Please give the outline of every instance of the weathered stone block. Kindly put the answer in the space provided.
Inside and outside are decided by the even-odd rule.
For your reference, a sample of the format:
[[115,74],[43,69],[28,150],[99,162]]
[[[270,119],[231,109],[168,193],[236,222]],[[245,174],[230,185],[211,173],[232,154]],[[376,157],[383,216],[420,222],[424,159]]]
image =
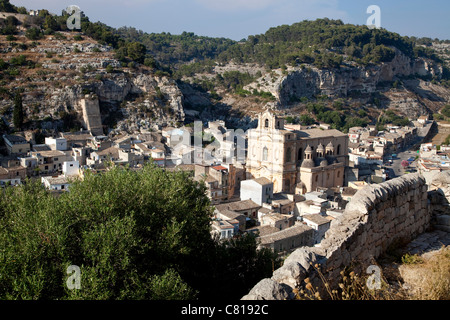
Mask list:
[[272,279],[280,283],[288,284],[291,288],[294,288],[302,281],[308,276],[306,270],[299,263],[295,262],[289,262],[284,264],[281,268],[277,269],[273,274]]
[[271,279],[264,279],[254,286],[248,295],[244,296],[241,300],[284,300],[292,298],[292,288],[285,284],[279,283]]

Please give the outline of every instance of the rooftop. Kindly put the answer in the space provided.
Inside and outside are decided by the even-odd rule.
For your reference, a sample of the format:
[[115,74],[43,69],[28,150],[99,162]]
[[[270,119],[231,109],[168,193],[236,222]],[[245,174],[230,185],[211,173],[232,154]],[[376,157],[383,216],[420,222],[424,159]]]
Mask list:
[[47,180],[50,185],[66,184],[70,183],[69,182],[68,178],[64,176],[60,176],[56,177],[49,176],[47,177],[43,177],[41,178]]
[[272,233],[264,236],[260,236],[260,240],[262,245],[272,243],[272,242],[281,240],[292,237],[297,236],[303,233],[308,232],[313,229],[308,226],[300,224],[298,225],[284,229],[284,230]]
[[314,223],[318,225],[322,225],[325,224],[330,223],[330,220],[326,218],[319,214],[313,214],[309,215],[305,215],[302,217],[303,219]]
[[33,155],[39,155],[42,157],[50,157],[63,156],[67,155],[62,151],[54,150],[41,150],[43,151],[36,152],[32,152]]
[[265,185],[272,184],[272,181],[265,177],[262,177],[258,178],[252,180],[255,181],[257,183],[261,185]]
[[258,204],[251,200],[245,200],[241,201],[233,202],[230,203],[224,204],[228,206],[229,210],[238,211],[242,211],[246,210],[253,209],[261,208],[261,205]]
[[347,136],[347,134],[345,134],[340,131],[335,129],[323,130],[316,128],[312,128],[314,129],[309,129],[298,131],[297,132],[297,136],[300,138],[313,138],[336,137]]
[[26,144],[28,143],[26,139],[24,137],[16,135],[3,135],[3,138],[9,142],[9,143],[14,145],[15,144]]

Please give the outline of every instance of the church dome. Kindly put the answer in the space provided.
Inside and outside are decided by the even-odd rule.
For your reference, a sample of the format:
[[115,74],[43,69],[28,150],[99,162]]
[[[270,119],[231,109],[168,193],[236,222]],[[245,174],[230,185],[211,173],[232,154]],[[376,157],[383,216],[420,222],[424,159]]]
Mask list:
[[324,167],[328,166],[328,161],[326,159],[322,159],[320,162],[320,167]]
[[303,161],[301,165],[301,167],[306,168],[311,168],[315,167],[314,161],[311,159],[307,159],[303,160]]

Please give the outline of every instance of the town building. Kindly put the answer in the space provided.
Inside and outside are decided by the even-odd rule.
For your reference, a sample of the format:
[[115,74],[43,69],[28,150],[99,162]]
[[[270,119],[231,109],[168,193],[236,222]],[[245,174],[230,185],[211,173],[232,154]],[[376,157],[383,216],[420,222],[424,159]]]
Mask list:
[[252,200],[257,203],[261,205],[264,203],[270,203],[273,198],[273,182],[267,178],[263,177],[260,178],[241,181],[240,196],[241,200]]
[[18,135],[5,135],[7,134],[3,135],[3,139],[5,143],[8,155],[20,155],[28,153],[31,149],[30,143],[23,137]]
[[345,182],[345,168],[348,164],[348,136],[337,130],[326,130],[317,128],[302,130],[287,130],[284,126],[284,119],[275,116],[269,110],[259,115],[257,128],[248,131],[248,149],[246,167],[248,179],[264,177],[274,182],[274,192],[295,193],[298,184],[304,192],[315,191],[317,187],[324,187],[343,186]]
[[270,229],[269,232],[260,232],[259,241],[259,248],[269,248],[276,253],[280,253],[284,252],[291,251],[299,247],[306,246],[314,246],[314,229],[306,225],[299,223],[295,225],[295,226],[281,230],[278,229],[271,226],[267,226],[261,227],[262,231],[266,228]]
[[326,232],[330,227],[331,223],[331,219],[325,217],[319,214],[309,214],[311,215],[306,215],[302,216],[302,220],[306,223],[306,225],[310,227],[316,231],[314,234],[314,244],[317,244],[321,242],[321,241],[324,237]]

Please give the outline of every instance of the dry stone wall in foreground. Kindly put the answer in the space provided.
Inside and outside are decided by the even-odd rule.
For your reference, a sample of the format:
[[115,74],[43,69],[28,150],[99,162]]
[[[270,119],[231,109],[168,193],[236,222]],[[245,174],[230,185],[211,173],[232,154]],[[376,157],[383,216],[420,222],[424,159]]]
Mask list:
[[[448,198],[444,197],[442,190],[428,191],[429,187],[422,175],[416,173],[407,175],[376,185],[371,185],[358,191],[348,204],[342,216],[333,221],[319,247],[302,247],[293,252],[285,261],[282,267],[276,270],[271,278],[262,279],[242,300],[284,300],[293,298],[292,290],[304,284],[304,279],[309,278],[314,286],[322,287],[323,283],[313,265],[319,264],[322,273],[332,287],[340,277],[340,272],[345,268],[351,266],[357,272],[364,270],[392,245],[401,241],[410,241],[429,228],[434,217],[434,207],[439,208],[439,214],[449,214],[442,211],[442,207],[448,208]],[[450,185],[450,174],[446,174],[444,184]]]

